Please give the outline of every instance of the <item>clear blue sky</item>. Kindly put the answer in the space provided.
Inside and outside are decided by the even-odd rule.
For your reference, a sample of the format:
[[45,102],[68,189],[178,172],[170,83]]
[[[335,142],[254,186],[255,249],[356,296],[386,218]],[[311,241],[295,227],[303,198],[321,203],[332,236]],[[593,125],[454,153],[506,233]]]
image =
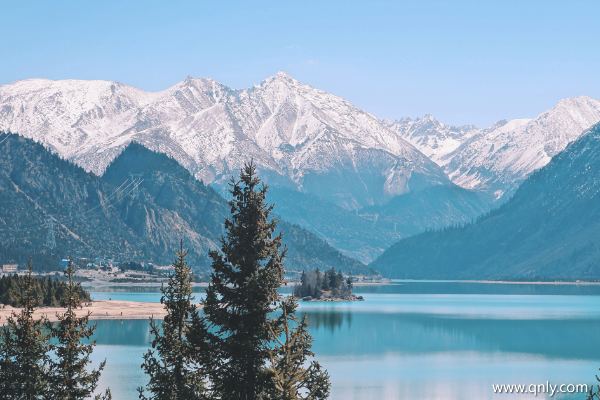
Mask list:
[[0,17],[0,85],[27,78],[114,80],[152,91],[163,90],[188,76],[209,77],[234,88],[246,88],[282,70],[300,81],[341,96],[379,117],[396,118],[407,116],[414,118],[429,113],[446,123],[487,126],[500,119],[532,117],[551,107],[562,98],[585,94],[600,100],[600,1],[484,1],[318,1],[306,0],[284,1],[46,1],[3,2]]

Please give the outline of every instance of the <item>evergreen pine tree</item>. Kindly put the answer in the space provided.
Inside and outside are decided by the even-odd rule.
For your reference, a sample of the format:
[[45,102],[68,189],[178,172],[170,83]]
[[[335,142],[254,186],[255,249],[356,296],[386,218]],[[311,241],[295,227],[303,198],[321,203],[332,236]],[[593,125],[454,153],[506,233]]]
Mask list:
[[11,334],[9,326],[3,326],[0,330],[0,392],[7,399],[16,398],[16,384],[15,386],[16,378],[15,373],[16,369],[15,360],[15,353],[16,345],[14,336]]
[[321,274],[319,269],[318,266],[315,272],[316,277],[315,290],[316,293],[317,289],[320,291],[322,288],[323,284]]
[[329,282],[328,273],[326,272],[324,273],[323,274],[321,288],[324,291],[329,291],[331,288]]
[[232,178],[230,193],[233,199],[228,202],[232,216],[225,221],[226,237],[221,239],[221,252],[211,251],[213,271],[203,304],[205,317],[211,326],[215,328],[216,334],[211,340],[218,358],[214,362],[215,367],[211,372],[211,388],[222,400],[255,400],[272,386],[271,374],[266,368],[266,363],[269,358],[271,336],[269,328],[269,314],[275,311],[279,297],[277,290],[283,281],[284,270],[281,264],[286,250],[281,251],[282,235],[274,236],[276,221],[268,219],[274,205],[265,204],[267,188],[264,184],[259,188],[260,181],[256,176],[256,169],[252,162],[245,165],[240,175],[240,182]]
[[3,327],[0,342],[0,388],[4,399],[41,399],[46,394],[47,386],[47,368],[49,361],[47,354],[49,347],[49,335],[42,331],[48,320],[44,317],[34,321],[33,314],[39,302],[39,296],[36,290],[35,280],[32,275],[33,267],[30,259],[28,273],[24,279],[18,281],[18,291],[15,290],[15,294],[17,306],[23,308],[18,315],[13,311],[11,316],[7,320],[7,326]]
[[47,290],[44,299],[44,305],[47,306],[52,306],[55,302],[55,291],[54,284],[51,277],[49,275],[47,278]]
[[322,293],[322,292],[321,288],[317,285],[315,285],[315,287],[311,290],[313,290],[312,295],[313,298],[317,298],[317,299],[321,297]]
[[[307,368],[308,357],[315,357],[311,350],[313,338],[307,331],[308,323],[305,313],[300,321],[295,315],[297,305],[294,296],[282,301],[280,305],[281,313],[272,323],[272,340],[276,342],[275,349],[270,351],[270,358],[271,364],[269,368],[273,376],[273,385],[269,391],[260,397],[263,399],[292,400],[300,399],[311,400],[326,399],[329,395],[330,385],[329,376],[326,370],[322,370],[320,364],[312,360]],[[291,326],[290,322],[296,324],[295,329]]]
[[[151,332],[154,336],[151,348],[156,349],[157,357],[152,349],[144,355],[144,362],[141,366],[150,377],[147,388],[151,393],[151,399],[162,400],[180,399],[185,400],[201,399],[206,398],[205,371],[204,366],[209,363],[201,357],[209,355],[205,343],[208,333],[195,305],[190,302],[194,299],[191,285],[193,275],[185,260],[188,250],[184,251],[181,241],[181,248],[177,252],[173,267],[174,271],[170,274],[167,286],[161,286],[162,295],[161,302],[165,307],[167,314],[160,326],[151,318],[150,322]],[[138,388],[140,399],[145,399],[142,388]]]
[[350,290],[353,288],[353,282],[354,284],[352,273],[350,272],[346,282],[347,285]]
[[327,271],[327,276],[326,280],[327,280],[331,289],[336,289],[338,285],[337,284],[337,277],[336,272],[334,267],[331,268],[331,269]]
[[[50,371],[48,397],[54,399],[80,400],[90,397],[96,389],[101,372],[106,364],[106,359],[101,363],[98,369],[90,372],[86,370],[87,365],[91,363],[90,357],[96,344],[96,339],[86,345],[82,341],[92,337],[97,325],[89,325],[90,311],[83,317],[77,318],[75,311],[80,305],[80,299],[79,294],[81,290],[80,283],[75,283],[73,279],[74,271],[71,256],[69,256],[69,263],[64,273],[67,278],[67,283],[64,289],[64,294],[60,301],[60,306],[67,309],[63,315],[57,314],[58,322],[57,326],[47,325],[58,344],[52,346],[56,356],[52,361],[52,366]],[[112,399],[108,388],[103,396],[97,395],[94,399]]]

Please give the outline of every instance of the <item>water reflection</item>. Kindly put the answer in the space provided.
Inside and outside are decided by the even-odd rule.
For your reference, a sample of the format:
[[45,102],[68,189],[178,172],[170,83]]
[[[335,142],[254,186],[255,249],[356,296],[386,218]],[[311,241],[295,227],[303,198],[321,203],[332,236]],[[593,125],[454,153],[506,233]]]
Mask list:
[[[600,352],[600,319],[539,320],[491,319],[484,320],[453,318],[429,314],[394,314],[323,311],[308,311],[309,330],[315,339],[313,350],[318,354],[333,355],[351,354],[355,356],[380,357],[388,353],[416,354],[469,351],[484,352],[503,352],[533,354],[549,358],[591,360],[599,359]],[[100,345],[133,346],[148,346],[151,340],[148,320],[99,320],[95,335]]]
[[589,295],[600,296],[600,285],[592,284],[515,284],[447,281],[400,281],[385,285],[356,285],[354,292],[364,294],[372,293],[381,294],[438,294],[477,295],[481,294],[486,295],[541,295],[545,296],[554,295]]
[[427,314],[333,313],[329,318],[327,313],[317,312],[308,312],[309,329],[315,340],[313,349],[316,353],[329,355],[350,354],[356,356],[381,357],[388,353],[419,354],[471,351],[492,353],[501,352],[532,354],[549,358],[597,360],[600,356],[600,319],[590,320],[541,320],[487,319],[483,320],[456,318]]
[[329,312],[308,312],[307,317],[309,325],[309,330],[323,328],[333,333],[335,332],[336,328],[342,331],[342,328],[347,329],[351,328],[352,324],[352,314],[349,312],[341,312],[331,311]]
[[[332,399],[453,399],[476,400],[508,397],[491,393],[491,385],[501,383],[515,384],[551,382],[556,383],[592,383],[600,363],[600,297],[593,296],[598,290],[596,286],[472,284],[440,282],[436,283],[411,282],[397,285],[377,285],[358,287],[356,291],[365,295],[366,302],[300,303],[299,313],[307,313],[310,331],[314,338],[313,349],[319,362],[329,371],[332,381]],[[117,399],[137,398],[134,387],[148,382],[139,366],[151,339],[148,320],[99,320],[95,336],[99,345],[93,356],[96,364],[105,358],[109,359],[100,386],[110,385]],[[114,298],[132,296],[156,296],[160,299],[159,287],[132,292],[95,292]],[[585,399],[585,396],[539,396],[535,398]],[[516,399],[533,397],[510,395]]]

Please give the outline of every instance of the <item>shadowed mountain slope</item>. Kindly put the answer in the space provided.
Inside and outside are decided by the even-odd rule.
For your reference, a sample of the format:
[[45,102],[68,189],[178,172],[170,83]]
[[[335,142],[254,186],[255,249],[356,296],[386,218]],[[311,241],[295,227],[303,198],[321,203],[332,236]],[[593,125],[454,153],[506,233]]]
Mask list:
[[[224,233],[223,220],[229,213],[226,203],[215,191],[192,178],[188,171],[166,155],[153,152],[137,144],[131,144],[110,166],[102,179],[49,152],[42,146],[17,135],[1,135],[0,141],[6,139],[0,146],[2,151],[0,181],[0,241],[3,245],[29,252],[50,253],[46,243],[49,215],[53,216],[56,245],[55,253],[65,255],[70,251],[83,256],[105,256],[120,260],[151,260],[160,265],[171,264],[174,250],[182,237],[185,246],[190,248],[190,263],[200,269],[209,267],[207,251],[218,247],[218,237]],[[363,264],[344,256],[316,237],[303,229],[281,223],[290,256],[286,268],[291,271],[334,266],[346,272],[373,274]],[[129,173],[144,173],[139,182],[137,199]]]
[[498,209],[481,218],[476,223],[435,232],[427,232],[398,242],[384,253],[370,266],[381,271],[384,277],[420,279],[537,279],[550,280],[573,279],[600,279],[600,162],[600,124],[597,124],[555,156],[546,166],[534,172],[521,186],[513,197]]
[[371,262],[398,240],[423,232],[428,229],[439,229],[456,224],[469,222],[489,210],[489,205],[476,193],[451,184],[433,186],[422,190],[397,196],[384,205],[367,207],[356,211],[350,211],[310,194],[279,186],[270,188],[270,199],[276,204],[278,213],[286,220],[294,223],[310,231],[346,255],[366,263]]

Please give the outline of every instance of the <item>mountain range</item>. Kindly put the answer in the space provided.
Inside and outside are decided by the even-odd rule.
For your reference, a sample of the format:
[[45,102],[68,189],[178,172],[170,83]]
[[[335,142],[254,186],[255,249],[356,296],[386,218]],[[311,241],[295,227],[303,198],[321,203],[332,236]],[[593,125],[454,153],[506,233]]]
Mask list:
[[478,129],[471,125],[457,127],[443,124],[430,115],[414,120],[407,118],[395,121],[383,120],[383,123],[413,145],[443,168],[452,181],[463,188],[475,190],[491,203],[499,205],[508,200],[529,174],[547,164],[551,158],[580,136],[585,130],[600,121],[600,101],[584,96],[562,100],[550,110],[544,112],[533,119],[529,118],[499,121],[490,128]]
[[385,277],[420,279],[447,279],[574,280],[579,279],[600,280],[600,161],[600,122],[584,132],[579,138],[553,157],[548,164],[530,175],[506,203],[470,224],[420,234],[400,241],[391,247],[369,266],[378,269]]
[[[222,196],[194,178],[178,162],[164,154],[154,152],[133,142],[109,165],[101,178],[52,153],[39,144],[18,135],[1,135],[0,190],[2,197],[0,204],[0,262],[11,262],[7,257],[22,259],[20,253],[35,254],[56,254],[93,257],[108,257],[123,261],[153,261],[159,265],[169,265],[173,260],[174,251],[182,238],[186,247],[190,249],[189,262],[199,271],[206,271],[210,264],[207,251],[219,248],[218,237],[224,234],[224,219],[229,216],[229,208]],[[289,248],[286,269],[293,273],[309,268],[334,268],[358,275],[372,276],[376,273],[357,261],[344,256],[320,239],[300,227],[281,221],[278,226],[284,233],[284,242]],[[51,249],[46,244],[50,231],[54,232],[55,248]],[[130,172],[142,175],[134,183],[131,179]],[[42,269],[51,269],[51,265],[38,265]]]
[[[188,78],[165,91],[150,93],[117,82],[31,79],[0,87],[0,128],[32,139],[62,157],[99,176],[103,175],[110,164],[132,140],[154,151],[169,155],[205,184],[211,186],[226,198],[229,179],[237,175],[244,162],[254,159],[261,176],[272,188],[272,194],[285,193],[285,204],[277,200],[281,217],[310,231],[348,256],[365,263],[371,262],[395,241],[427,229],[437,229],[449,224],[469,221],[489,209],[489,204],[478,195],[457,189],[440,167],[373,116],[339,97],[300,83],[282,72],[248,89],[234,90],[207,78],[201,79]],[[396,204],[395,197],[408,196],[411,206],[403,213],[385,211],[386,204]],[[429,190],[441,185],[448,189]],[[442,205],[438,210],[431,204]]]
[[193,173],[196,178],[224,190],[231,175],[236,175],[244,163],[252,158],[267,182],[313,194],[350,210],[383,203],[395,196],[434,185],[451,183],[440,167],[385,126],[374,116],[339,97],[300,83],[283,72],[279,73],[248,89],[236,90],[207,78],[195,79],[190,77],[166,90],[153,93],[115,82],[29,79],[0,87],[0,130],[18,133],[43,144],[55,153],[100,176],[129,142],[135,141],[151,149],[171,156]]
[[[307,230],[346,256],[368,265],[395,242],[425,231],[466,224],[508,200],[524,180],[600,119],[600,102],[585,96],[565,99],[538,117],[499,121],[491,127],[480,129],[472,125],[453,126],[438,122],[431,114],[419,119],[381,120],[341,98],[297,81],[282,71],[247,89],[233,89],[208,78],[189,78],[161,92],[148,92],[116,82],[98,81],[28,79],[0,87],[0,128],[34,140],[55,154],[104,180],[110,175],[109,168],[133,142],[174,160],[200,182],[226,198],[229,178],[237,175],[243,163],[252,159],[258,166],[260,176],[270,185],[270,195],[282,220]],[[195,246],[203,251],[215,244],[209,236],[200,235]],[[121,171],[120,179],[124,180],[136,169],[134,163],[128,171]]]

